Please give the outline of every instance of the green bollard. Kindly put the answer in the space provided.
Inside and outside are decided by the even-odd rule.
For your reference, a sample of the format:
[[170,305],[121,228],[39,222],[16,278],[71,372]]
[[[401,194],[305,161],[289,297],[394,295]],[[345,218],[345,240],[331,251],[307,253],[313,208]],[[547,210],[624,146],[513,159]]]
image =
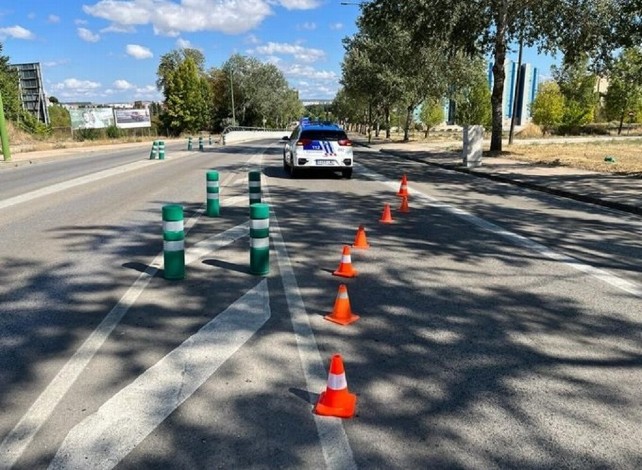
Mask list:
[[158,152],[158,141],[154,141],[152,147],[149,158],[150,159],[152,160],[155,159]]
[[260,203],[261,201],[261,172],[256,170],[248,172],[249,196],[249,204]]
[[203,151],[204,150],[203,143],[203,137],[201,136],[199,136],[199,151]]
[[208,171],[206,174],[207,202],[206,215],[210,217],[218,217],[220,214],[219,185],[219,175],[218,171]]
[[190,135],[188,138],[188,143],[187,150],[190,151],[192,150],[192,138]]
[[159,160],[164,160],[165,158],[165,145],[164,141],[159,141],[158,144],[158,156]]
[[173,204],[162,206],[163,230],[163,238],[164,242],[163,246],[164,256],[164,278],[170,280],[179,280],[185,278],[185,258],[184,235],[183,208],[181,205]]
[[209,145],[212,145],[212,137],[210,133],[209,138]]
[[250,204],[250,273],[256,275],[265,275],[269,273],[269,205],[262,203]]

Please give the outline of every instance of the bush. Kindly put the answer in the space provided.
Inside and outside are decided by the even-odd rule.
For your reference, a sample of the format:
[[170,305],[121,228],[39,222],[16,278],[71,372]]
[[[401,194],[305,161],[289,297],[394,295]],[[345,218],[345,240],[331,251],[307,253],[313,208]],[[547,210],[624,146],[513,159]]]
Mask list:
[[79,141],[92,140],[96,140],[100,139],[102,134],[100,129],[78,129],[74,134],[75,140]]
[[111,139],[115,139],[119,138],[123,136],[123,131],[122,133],[121,129],[114,125],[110,125],[112,126],[107,127],[106,131],[107,137]]

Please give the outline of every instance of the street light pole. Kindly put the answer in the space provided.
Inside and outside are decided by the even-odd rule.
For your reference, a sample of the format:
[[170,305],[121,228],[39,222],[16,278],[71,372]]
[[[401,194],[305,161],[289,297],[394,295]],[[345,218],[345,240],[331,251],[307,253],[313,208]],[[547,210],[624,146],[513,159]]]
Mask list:
[[233,87],[233,72],[234,71],[230,70],[230,76],[231,96],[232,116],[232,125],[234,126],[236,125],[235,114],[234,96]]

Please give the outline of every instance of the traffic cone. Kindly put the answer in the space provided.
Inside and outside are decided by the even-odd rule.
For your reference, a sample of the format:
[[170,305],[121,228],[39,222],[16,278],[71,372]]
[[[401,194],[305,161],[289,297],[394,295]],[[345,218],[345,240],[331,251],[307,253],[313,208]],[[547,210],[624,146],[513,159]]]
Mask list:
[[332,313],[328,315],[324,316],[325,319],[345,326],[356,321],[360,318],[358,315],[352,313],[349,300],[347,288],[346,284],[340,284]]
[[381,219],[379,221],[383,223],[393,223],[393,220],[391,214],[390,206],[388,203],[384,203],[384,208]]
[[407,179],[405,174],[404,174],[401,179],[400,188],[397,194],[398,197],[408,196],[407,183]]
[[342,418],[350,418],[354,416],[355,412],[357,397],[349,392],[342,359],[340,355],[336,354],[331,359],[329,373],[326,390],[322,392],[314,409],[314,414],[325,416],[330,416]]
[[343,248],[342,256],[340,264],[337,270],[333,272],[333,275],[343,277],[351,278],[357,276],[357,271],[352,268],[350,248],[347,244]]
[[408,201],[408,197],[403,195],[401,204],[398,210],[398,211],[402,213],[406,213],[410,212],[409,210]]
[[354,243],[352,246],[353,248],[362,249],[366,249],[370,246],[367,242],[365,229],[363,225],[360,225],[358,229],[356,234]]

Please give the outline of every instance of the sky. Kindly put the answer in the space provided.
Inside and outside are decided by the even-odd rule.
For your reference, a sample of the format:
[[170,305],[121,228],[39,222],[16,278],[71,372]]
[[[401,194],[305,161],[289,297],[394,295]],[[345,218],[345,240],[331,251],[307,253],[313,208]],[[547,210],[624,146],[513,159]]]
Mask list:
[[[332,99],[340,85],[343,50],[342,39],[358,32],[355,23],[360,11],[358,5],[341,5],[341,3],[359,3],[343,0],[0,0],[0,41],[3,45],[2,55],[9,56],[11,64],[39,62],[41,66],[46,96],[55,96],[61,102],[87,101],[98,104],[129,103],[136,101],[161,101],[162,97],[155,85],[157,68],[162,55],[181,48],[196,48],[205,55],[205,68],[219,67],[235,53],[255,57],[263,62],[275,64],[303,100]],[[524,59],[540,69],[540,76],[546,77],[555,58],[538,55],[535,50],[526,49]],[[517,52],[508,56],[517,61]]]

